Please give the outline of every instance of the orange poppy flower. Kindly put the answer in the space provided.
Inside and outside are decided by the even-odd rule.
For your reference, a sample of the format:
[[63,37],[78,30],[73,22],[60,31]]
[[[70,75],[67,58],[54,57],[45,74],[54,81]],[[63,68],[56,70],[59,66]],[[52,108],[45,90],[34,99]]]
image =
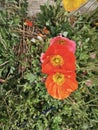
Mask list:
[[47,90],[48,93],[54,98],[59,99],[63,99],[69,97],[72,92],[76,90],[78,86],[78,82],[76,81],[74,76],[72,75],[76,75],[72,73],[74,72],[70,72],[70,74],[57,72],[56,73],[50,74],[47,78],[45,83]]
[[59,44],[53,44],[47,49],[46,53],[44,53],[43,57],[42,61],[43,59],[42,68],[42,72],[47,74],[51,74],[51,73],[59,71],[62,72],[66,72],[67,70],[70,71],[74,71],[76,70],[76,66],[75,64],[76,60],[75,55],[71,52],[70,52],[66,46],[64,47]]
[[83,4],[87,2],[87,0],[63,0],[63,3],[65,10],[70,12],[76,10],[77,9]]
[[42,31],[42,33],[46,34],[46,35],[50,33],[50,32],[45,26]]

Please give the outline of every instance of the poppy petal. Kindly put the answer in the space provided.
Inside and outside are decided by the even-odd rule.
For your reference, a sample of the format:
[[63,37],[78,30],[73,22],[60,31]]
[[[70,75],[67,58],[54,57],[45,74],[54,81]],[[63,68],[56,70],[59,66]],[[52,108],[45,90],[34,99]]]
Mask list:
[[76,82],[75,78],[71,79],[67,78],[66,74],[57,72],[57,73],[50,74],[47,78],[45,83],[47,90],[48,93],[54,98],[59,99],[63,99],[68,97],[68,95],[69,97],[71,93],[77,89],[78,85],[77,80]]

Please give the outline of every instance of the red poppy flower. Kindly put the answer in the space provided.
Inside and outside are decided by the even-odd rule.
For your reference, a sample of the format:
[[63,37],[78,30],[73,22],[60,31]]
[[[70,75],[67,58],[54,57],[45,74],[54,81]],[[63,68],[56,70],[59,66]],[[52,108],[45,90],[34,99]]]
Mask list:
[[60,71],[61,72],[66,72],[67,70],[70,71],[75,71],[76,69],[76,64],[75,66],[76,59],[74,54],[68,50],[68,49],[65,45],[64,47],[59,44],[52,44],[47,50],[45,54],[43,56],[42,71],[43,73],[50,74],[54,72]]
[[[67,38],[61,36],[57,36],[57,37],[52,38],[50,42],[50,46],[54,44],[60,44],[60,46],[65,47],[67,47],[69,51],[73,52],[74,54],[76,50],[76,43],[74,41]],[[43,64],[43,59],[44,53],[42,53],[40,59]]]
[[27,19],[24,23],[24,25],[31,27],[32,27],[33,23],[29,20]]
[[69,75],[69,73],[64,74],[66,73],[55,72],[57,73],[50,74],[47,78],[45,83],[47,90],[48,93],[54,98],[59,99],[63,99],[69,97],[71,93],[77,89],[78,85],[77,80],[76,82],[74,75],[76,74],[72,72],[71,71]]
[[67,47],[71,52],[75,53],[76,49],[76,43],[72,40],[69,39],[65,37],[59,36],[52,38],[50,42],[50,45],[55,44],[60,44]]

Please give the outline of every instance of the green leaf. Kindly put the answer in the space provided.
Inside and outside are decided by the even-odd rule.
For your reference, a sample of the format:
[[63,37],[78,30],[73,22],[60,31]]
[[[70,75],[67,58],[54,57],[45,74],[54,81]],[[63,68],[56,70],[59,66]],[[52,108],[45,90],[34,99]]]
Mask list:
[[31,73],[27,73],[24,77],[26,79],[30,81],[30,83],[35,81],[36,80],[36,76]]

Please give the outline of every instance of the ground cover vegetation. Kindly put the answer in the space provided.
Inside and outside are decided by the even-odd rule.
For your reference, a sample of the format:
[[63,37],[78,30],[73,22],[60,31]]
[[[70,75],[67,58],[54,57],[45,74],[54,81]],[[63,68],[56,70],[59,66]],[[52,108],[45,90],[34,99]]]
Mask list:
[[[95,11],[92,15],[84,15],[80,16],[78,13],[76,16],[70,16],[68,12],[60,5],[61,1],[56,1],[54,5],[48,5],[48,4],[41,6],[41,12],[35,17],[29,18],[27,14],[27,8],[28,4],[26,0],[6,0],[3,5],[5,6],[0,11],[0,130],[97,130],[98,128],[98,65],[98,28],[97,21]],[[76,50],[75,54],[76,58],[76,78],[78,82],[78,88],[68,97],[63,100],[59,100],[52,97],[48,94],[45,85],[46,74],[42,73],[41,69],[42,65],[40,58],[41,57],[41,53],[46,51],[49,46],[50,40],[52,38],[61,35],[75,41],[76,43]]]

